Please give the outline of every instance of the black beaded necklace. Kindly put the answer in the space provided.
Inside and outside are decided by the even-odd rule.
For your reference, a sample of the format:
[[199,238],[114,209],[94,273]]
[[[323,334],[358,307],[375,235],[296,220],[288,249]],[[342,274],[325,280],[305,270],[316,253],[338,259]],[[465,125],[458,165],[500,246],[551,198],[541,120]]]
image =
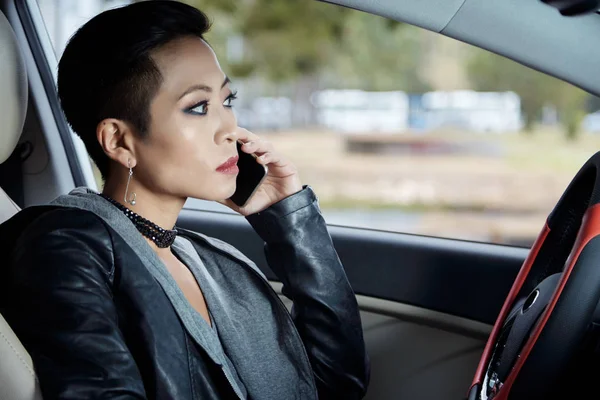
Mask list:
[[166,248],[172,245],[176,237],[177,233],[176,227],[171,230],[165,230],[152,222],[142,217],[105,194],[100,194],[103,198],[107,200],[115,206],[121,211],[130,219],[141,234],[152,241],[160,248]]

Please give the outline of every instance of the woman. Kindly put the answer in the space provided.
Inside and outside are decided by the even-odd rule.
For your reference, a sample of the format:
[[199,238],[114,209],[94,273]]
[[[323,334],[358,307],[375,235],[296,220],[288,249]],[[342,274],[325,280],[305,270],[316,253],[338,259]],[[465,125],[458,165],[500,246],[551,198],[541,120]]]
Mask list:
[[[51,205],[24,210],[4,227],[11,227],[11,255],[2,312],[32,356],[45,399],[142,398],[165,399],[359,399],[365,394],[369,373],[357,303],[335,251],[311,188],[302,186],[296,168],[265,141],[238,126],[231,108],[236,97],[211,48],[202,38],[210,26],[204,14],[191,7],[172,1],[147,1],[104,12],[85,24],[70,41],[59,63],[58,92],[67,120],[83,141],[106,181],[102,195],[80,188],[55,200]],[[295,303],[291,317],[254,264],[224,242],[186,231],[172,229],[187,197],[219,201],[245,216],[265,242],[268,263],[284,284],[284,293]],[[245,142],[242,151],[259,156],[258,162],[268,166],[268,177],[244,209],[227,200],[236,189],[237,140]]]

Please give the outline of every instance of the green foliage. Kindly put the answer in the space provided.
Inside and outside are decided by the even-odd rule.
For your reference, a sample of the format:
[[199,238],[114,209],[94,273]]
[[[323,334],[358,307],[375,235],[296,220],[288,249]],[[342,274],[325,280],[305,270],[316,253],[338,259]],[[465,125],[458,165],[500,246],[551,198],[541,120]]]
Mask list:
[[429,86],[424,83],[418,75],[420,56],[419,30],[413,29],[407,29],[399,23],[390,23],[390,20],[364,13],[356,12],[347,17],[344,29],[344,39],[340,44],[331,64],[326,67],[330,77],[331,86],[338,87],[378,91],[393,90],[402,90],[410,92],[421,92],[430,90]]
[[294,0],[273,2],[272,0],[253,0],[253,4],[241,19],[240,30],[248,45],[248,57],[256,66],[255,71],[273,81],[288,81],[301,76],[313,75],[329,62],[338,48],[348,10],[338,7],[315,2],[305,2]]

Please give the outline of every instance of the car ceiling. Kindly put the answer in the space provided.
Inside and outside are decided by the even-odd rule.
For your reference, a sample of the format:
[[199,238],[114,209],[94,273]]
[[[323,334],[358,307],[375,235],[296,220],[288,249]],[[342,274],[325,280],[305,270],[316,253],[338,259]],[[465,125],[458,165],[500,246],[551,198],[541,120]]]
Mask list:
[[598,69],[600,65],[600,53],[597,49],[597,39],[600,35],[600,15],[595,13],[574,17],[563,17],[558,10],[538,0],[365,0],[319,0],[324,2],[341,5],[379,15],[424,28],[497,53],[540,71],[564,80],[600,96],[600,79],[598,79]]

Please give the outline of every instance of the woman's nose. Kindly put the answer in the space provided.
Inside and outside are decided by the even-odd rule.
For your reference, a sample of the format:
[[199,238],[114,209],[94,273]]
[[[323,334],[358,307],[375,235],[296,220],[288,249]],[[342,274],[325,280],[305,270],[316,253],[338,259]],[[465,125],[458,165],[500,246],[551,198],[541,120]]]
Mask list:
[[220,124],[219,129],[217,133],[217,142],[235,142],[237,139],[237,120],[233,112],[233,110],[224,108],[220,113]]
[[234,129],[229,130],[223,134],[223,141],[231,142],[235,142],[237,139],[236,127],[234,127]]

